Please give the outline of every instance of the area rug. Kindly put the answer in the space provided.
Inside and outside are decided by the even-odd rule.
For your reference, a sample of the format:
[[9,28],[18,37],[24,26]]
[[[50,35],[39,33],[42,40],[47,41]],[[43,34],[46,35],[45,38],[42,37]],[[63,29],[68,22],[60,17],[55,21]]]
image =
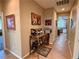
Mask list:
[[45,57],[47,57],[52,48],[45,47],[41,47],[37,49],[37,53]]

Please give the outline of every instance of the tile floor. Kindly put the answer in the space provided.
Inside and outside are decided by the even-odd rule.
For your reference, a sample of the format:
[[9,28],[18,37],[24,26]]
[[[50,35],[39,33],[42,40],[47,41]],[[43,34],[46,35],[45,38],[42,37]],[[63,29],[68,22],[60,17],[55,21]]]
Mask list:
[[0,50],[0,59],[18,59],[16,57],[11,54],[7,51]]
[[[66,37],[66,35],[65,34],[61,34],[57,39],[54,44],[51,51],[47,57],[44,57],[36,53],[33,54],[28,56],[29,57],[24,58],[27,59],[71,59],[70,53],[69,52],[68,43]],[[1,51],[0,52],[0,59],[19,59],[17,58],[8,52],[6,51],[7,52]]]
[[66,38],[66,34],[61,34],[57,39],[54,44],[51,51],[47,57],[44,57],[36,53],[28,56],[29,57],[24,58],[27,59],[71,59],[71,56],[69,52],[68,43]]

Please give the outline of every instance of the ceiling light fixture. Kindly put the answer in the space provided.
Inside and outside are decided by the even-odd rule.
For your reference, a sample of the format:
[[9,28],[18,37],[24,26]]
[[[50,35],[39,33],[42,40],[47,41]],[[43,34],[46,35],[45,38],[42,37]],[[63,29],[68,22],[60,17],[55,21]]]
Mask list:
[[66,10],[64,9],[66,8],[62,8],[62,11]]

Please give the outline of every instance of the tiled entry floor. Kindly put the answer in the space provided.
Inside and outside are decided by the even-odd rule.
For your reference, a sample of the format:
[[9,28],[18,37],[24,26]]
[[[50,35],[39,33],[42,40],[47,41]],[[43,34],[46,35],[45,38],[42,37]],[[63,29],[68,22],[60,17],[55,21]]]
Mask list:
[[7,51],[1,50],[0,50],[0,59],[18,59]]
[[44,56],[39,55],[36,53],[33,54],[25,58],[26,59],[71,59],[70,52],[69,54],[68,42],[66,38],[66,34],[61,34],[57,39],[53,46],[51,51],[47,57],[42,57]]

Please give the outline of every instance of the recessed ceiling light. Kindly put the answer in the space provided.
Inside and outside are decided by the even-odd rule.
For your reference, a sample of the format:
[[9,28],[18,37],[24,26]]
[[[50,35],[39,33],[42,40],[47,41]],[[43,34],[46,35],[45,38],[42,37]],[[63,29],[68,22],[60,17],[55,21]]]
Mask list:
[[64,9],[66,8],[62,8],[62,11],[66,10]]

